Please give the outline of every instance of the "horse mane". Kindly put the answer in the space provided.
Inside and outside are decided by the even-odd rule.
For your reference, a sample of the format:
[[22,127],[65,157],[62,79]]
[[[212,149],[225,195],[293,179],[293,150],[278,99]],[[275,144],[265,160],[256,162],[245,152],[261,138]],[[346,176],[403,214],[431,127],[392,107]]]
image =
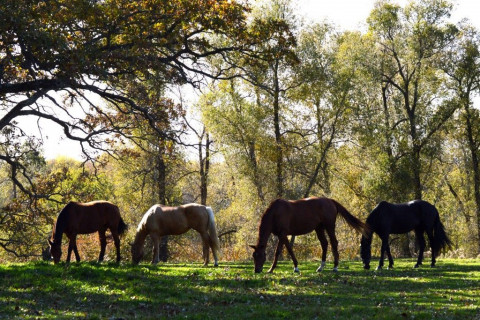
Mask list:
[[54,243],[61,243],[62,238],[63,234],[64,231],[68,222],[70,210],[71,208],[75,203],[73,202],[69,202],[60,212],[55,223],[52,234],[52,238]]
[[268,208],[266,209],[261,218],[260,223],[258,229],[258,238],[256,247],[266,246],[269,237],[272,231],[272,214],[273,210],[275,210],[279,203],[285,200],[279,199],[275,199],[277,200],[272,201]]
[[152,215],[156,213],[157,208],[161,208],[161,205],[153,205],[142,218],[137,228],[134,241],[131,246],[138,247],[144,246],[143,245],[148,234],[148,218]]

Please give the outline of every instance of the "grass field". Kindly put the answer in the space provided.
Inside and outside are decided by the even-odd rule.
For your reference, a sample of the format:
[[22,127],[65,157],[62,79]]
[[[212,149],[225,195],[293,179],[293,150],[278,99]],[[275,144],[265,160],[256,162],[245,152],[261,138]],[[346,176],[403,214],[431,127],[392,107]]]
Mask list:
[[316,274],[317,262],[300,262],[301,274],[293,274],[291,261],[281,262],[273,274],[253,274],[253,263],[223,263],[217,268],[205,268],[198,264],[161,264],[154,266],[143,264],[136,266],[127,263],[119,265],[105,263],[101,264],[87,262],[55,265],[46,263],[33,263],[0,265],[0,318],[44,319],[53,318],[117,319],[168,318],[221,319],[242,319],[246,318],[267,319],[281,318],[288,319],[397,319],[480,319],[480,260],[466,260],[440,259],[437,268],[424,267],[413,270],[414,261],[397,259],[394,270],[364,271],[359,261],[341,262],[338,274],[328,270]]

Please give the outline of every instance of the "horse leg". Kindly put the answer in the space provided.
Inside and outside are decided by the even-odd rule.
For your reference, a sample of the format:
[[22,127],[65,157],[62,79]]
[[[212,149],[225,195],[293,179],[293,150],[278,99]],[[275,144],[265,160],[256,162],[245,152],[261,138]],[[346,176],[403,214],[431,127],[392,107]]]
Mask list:
[[212,252],[214,259],[214,267],[218,267],[218,258],[217,251],[214,249],[212,237],[209,234],[209,245],[212,251]]
[[283,249],[283,242],[279,237],[279,240],[275,251],[274,260],[270,268],[267,272],[270,273],[272,273],[276,266],[278,261],[278,259]]
[[99,256],[98,261],[101,262],[104,260],[104,256],[107,242],[106,239],[105,230],[99,230],[98,232],[100,244],[101,249],[100,252]]
[[394,264],[393,257],[392,257],[389,244],[387,243],[386,251],[387,257],[389,261],[389,264],[388,269],[389,269],[393,268]]
[[385,251],[386,253],[388,247],[388,251],[390,251],[389,248],[388,239],[388,235],[386,236],[382,236],[381,239],[382,241],[380,258],[378,268],[377,266],[377,270],[381,270],[383,267],[384,263]]
[[320,267],[315,271],[319,272],[324,269],[326,263],[326,259],[328,247],[328,243],[327,239],[325,235],[325,229],[323,226],[319,226],[315,231],[316,231],[317,237],[320,242],[322,249],[322,258]]
[[116,249],[117,263],[120,262],[121,258],[120,251],[120,241],[119,236],[117,232],[112,232],[112,236],[114,240],[115,247]]
[[334,257],[334,266],[333,271],[337,272],[338,270],[339,259],[338,246],[338,241],[335,234],[335,230],[333,226],[332,228],[327,228],[327,232],[329,237],[332,249],[332,253]]
[[416,237],[419,245],[419,253],[418,257],[417,262],[414,267],[414,268],[418,268],[422,263],[423,259],[424,251],[426,245],[425,238],[423,234],[423,231],[419,230],[415,230]]
[[159,257],[159,248],[160,238],[158,235],[154,234],[150,234],[153,244],[153,251],[152,264],[156,265],[160,260]]
[[69,263],[70,261],[72,251],[72,249],[75,255],[77,263],[78,262],[80,261],[80,256],[79,256],[77,247],[76,242],[76,235],[72,235],[70,236],[69,237],[69,242],[67,258],[66,262]]
[[73,247],[73,251],[75,255],[76,261],[79,262],[80,262],[80,256],[78,252],[77,244],[76,243],[76,239],[75,239]]
[[283,241],[287,249],[287,250],[291,257],[294,264],[294,272],[299,272],[298,266],[298,262],[293,252],[293,250],[290,244],[286,235],[285,235],[280,238],[279,236],[279,243]]
[[202,233],[200,233],[202,241],[203,249],[203,254],[204,266],[207,266],[209,262],[209,253],[210,247],[209,242],[210,244],[210,238],[207,232],[206,231]]
[[71,238],[69,239],[69,243],[67,255],[66,263],[70,263],[71,255],[73,248],[73,244],[74,240],[75,239]]
[[431,249],[432,258],[431,267],[435,267],[436,261],[436,257],[437,253],[436,249],[434,245],[434,236],[432,231],[427,231],[427,237],[428,237]]

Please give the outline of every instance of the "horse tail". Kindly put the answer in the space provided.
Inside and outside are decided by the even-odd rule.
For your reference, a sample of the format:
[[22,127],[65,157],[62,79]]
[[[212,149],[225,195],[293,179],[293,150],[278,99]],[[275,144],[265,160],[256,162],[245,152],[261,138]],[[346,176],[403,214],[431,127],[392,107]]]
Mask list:
[[128,225],[125,223],[120,214],[120,211],[118,207],[119,206],[113,205],[114,210],[117,215],[118,213],[119,221],[119,222],[117,226],[117,233],[120,235],[124,233],[128,228]]
[[444,226],[440,220],[439,214],[435,207],[434,208],[436,212],[433,231],[433,242],[432,246],[435,253],[435,257],[439,256],[442,250],[446,249],[447,248],[451,248],[452,244],[452,243],[447,234],[446,233]]
[[212,248],[212,250],[218,254],[219,252],[220,254],[220,244],[216,228],[214,215],[213,211],[211,207],[205,207],[207,211],[208,215],[208,232],[210,236]]
[[128,228],[128,226],[120,216],[120,218],[118,226],[118,230],[117,230],[119,235],[123,234]]
[[337,211],[348,224],[357,231],[361,233],[364,237],[370,238],[370,228],[364,223],[360,220],[354,216],[344,207],[339,203],[333,199],[329,199],[336,205]]

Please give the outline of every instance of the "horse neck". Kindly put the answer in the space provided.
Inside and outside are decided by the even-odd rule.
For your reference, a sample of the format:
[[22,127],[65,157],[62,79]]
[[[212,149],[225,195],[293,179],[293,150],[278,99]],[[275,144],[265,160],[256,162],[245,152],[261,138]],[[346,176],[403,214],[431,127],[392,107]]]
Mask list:
[[262,217],[259,228],[259,234],[258,238],[257,247],[266,247],[268,240],[269,237],[272,232],[273,225],[272,227],[273,220],[271,214],[268,210]]
[[137,248],[142,247],[148,234],[147,230],[144,228],[137,230],[133,244],[134,247]]
[[61,243],[62,237],[68,221],[69,211],[70,205],[71,207],[71,203],[69,203],[62,209],[58,216],[54,227],[52,236],[54,244],[55,243]]
[[63,227],[59,226],[58,222],[58,218],[57,221],[57,223],[55,225],[52,236],[53,243],[61,243],[63,234]]

